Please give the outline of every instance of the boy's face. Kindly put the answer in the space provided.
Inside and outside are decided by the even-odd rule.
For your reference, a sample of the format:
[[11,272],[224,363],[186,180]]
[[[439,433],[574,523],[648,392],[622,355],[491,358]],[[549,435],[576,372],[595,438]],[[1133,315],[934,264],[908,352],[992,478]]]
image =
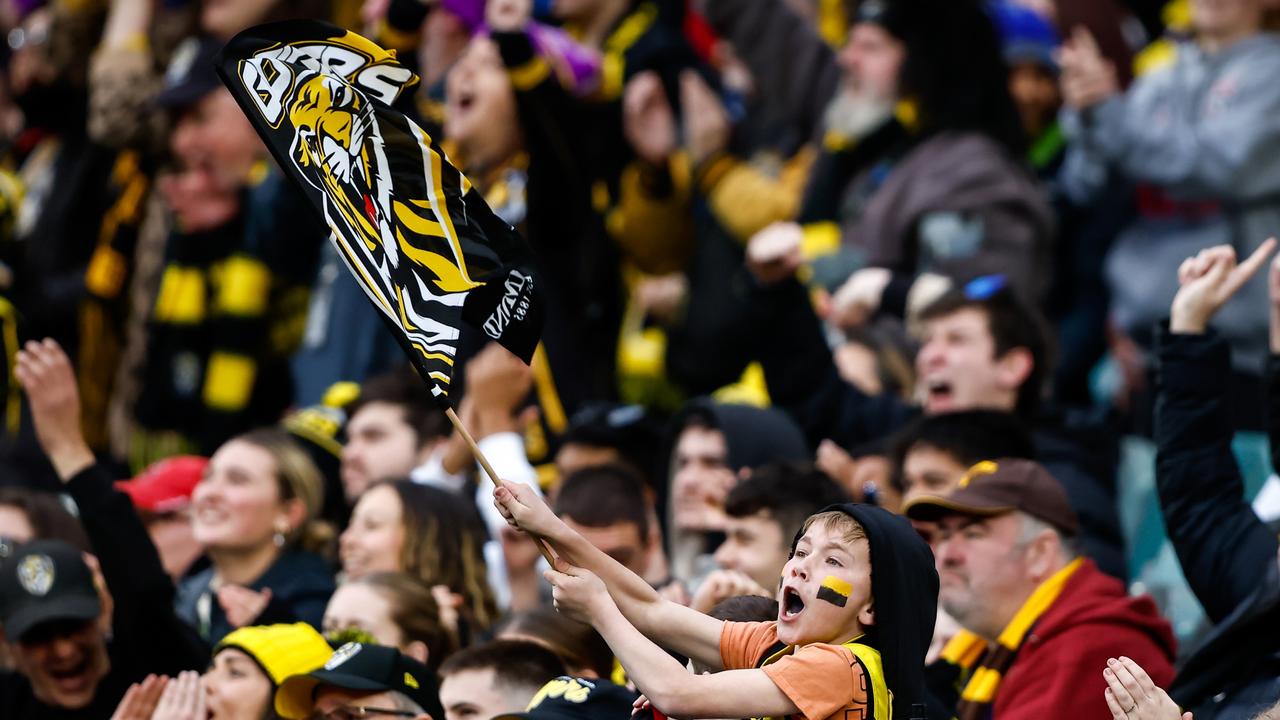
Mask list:
[[789,645],[799,646],[814,643],[841,643],[862,634],[865,627],[874,624],[871,587],[871,566],[868,542],[864,539],[850,544],[844,540],[841,532],[819,522],[813,524],[798,542],[794,555],[784,567],[782,586],[778,593],[779,611],[777,630],[779,640]]
[[747,575],[764,589],[777,587],[781,572],[788,560],[790,538],[784,538],[781,527],[770,511],[763,510],[757,513],[742,517],[727,516],[725,529],[726,539],[715,553],[715,560],[722,569],[739,571]]

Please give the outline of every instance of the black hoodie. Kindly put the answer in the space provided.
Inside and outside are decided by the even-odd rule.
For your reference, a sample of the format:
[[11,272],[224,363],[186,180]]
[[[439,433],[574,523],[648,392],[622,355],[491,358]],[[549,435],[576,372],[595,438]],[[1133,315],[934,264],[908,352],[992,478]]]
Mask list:
[[[885,681],[893,695],[893,718],[911,718],[913,705],[927,705],[924,683],[925,657],[931,642],[936,618],[939,583],[932,551],[906,519],[877,506],[851,503],[830,506],[823,512],[838,511],[846,513],[861,524],[868,538],[871,566],[871,583],[875,622],[859,642],[880,651]],[[803,531],[793,540],[792,553],[802,535]]]

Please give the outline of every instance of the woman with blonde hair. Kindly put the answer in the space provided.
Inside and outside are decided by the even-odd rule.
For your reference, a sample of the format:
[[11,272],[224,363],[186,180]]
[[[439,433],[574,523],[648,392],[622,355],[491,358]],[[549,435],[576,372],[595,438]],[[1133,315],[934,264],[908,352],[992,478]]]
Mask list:
[[416,578],[432,588],[440,609],[441,620],[457,640],[458,646],[465,647],[473,636],[491,626],[497,617],[496,600],[487,580],[483,549],[486,536],[482,521],[474,505],[455,493],[405,480],[376,483],[362,495],[354,508],[349,526],[340,538],[339,549],[343,571],[348,581],[377,572],[402,572]]
[[208,642],[214,645],[235,628],[247,625],[300,620],[320,628],[325,606],[335,587],[325,555],[332,548],[333,530],[315,519],[323,503],[323,480],[307,454],[284,431],[262,428],[231,439],[212,455],[205,475],[193,493],[191,509],[194,536],[210,562],[209,568],[182,581],[175,600],[177,613]]
[[379,572],[344,581],[331,598],[324,615],[324,633],[335,647],[349,641],[374,643],[397,648],[405,655],[419,661],[435,672],[443,661],[456,649],[454,637],[443,624],[433,590],[415,577],[399,572]]

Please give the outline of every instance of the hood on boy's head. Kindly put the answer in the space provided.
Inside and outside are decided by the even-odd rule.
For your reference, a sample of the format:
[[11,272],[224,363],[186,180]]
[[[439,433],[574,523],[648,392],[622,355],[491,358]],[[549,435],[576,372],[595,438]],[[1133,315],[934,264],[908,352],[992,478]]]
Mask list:
[[[932,551],[906,519],[877,506],[850,503],[826,507],[823,512],[840,511],[859,521],[866,533],[871,563],[871,585],[875,622],[861,641],[880,651],[886,683],[893,694],[893,716],[909,718],[913,703],[925,703],[924,674],[925,657],[932,639],[936,619],[939,582]],[[802,535],[802,530],[793,540],[792,552]]]
[[799,426],[781,410],[738,404],[720,403],[708,398],[698,398],[686,404],[674,421],[668,457],[673,453],[680,434],[693,416],[707,417],[725,436],[728,454],[727,462],[731,470],[736,473],[745,468],[753,469],[772,462],[809,461],[812,457]]

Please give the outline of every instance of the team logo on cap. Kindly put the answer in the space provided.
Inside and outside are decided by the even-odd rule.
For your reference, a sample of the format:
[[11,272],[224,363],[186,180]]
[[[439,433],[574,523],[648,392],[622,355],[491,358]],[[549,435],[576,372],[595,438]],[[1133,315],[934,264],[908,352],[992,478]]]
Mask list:
[[998,464],[993,461],[982,461],[975,464],[963,475],[958,484],[958,488],[966,488],[977,476],[993,474],[998,471]]
[[350,642],[337,649],[332,656],[324,665],[324,670],[332,670],[345,663],[364,648],[360,643]]
[[53,585],[55,577],[54,563],[48,556],[40,554],[28,556],[22,560],[18,567],[17,572],[19,583],[26,592],[35,596],[43,596],[47,594]]

